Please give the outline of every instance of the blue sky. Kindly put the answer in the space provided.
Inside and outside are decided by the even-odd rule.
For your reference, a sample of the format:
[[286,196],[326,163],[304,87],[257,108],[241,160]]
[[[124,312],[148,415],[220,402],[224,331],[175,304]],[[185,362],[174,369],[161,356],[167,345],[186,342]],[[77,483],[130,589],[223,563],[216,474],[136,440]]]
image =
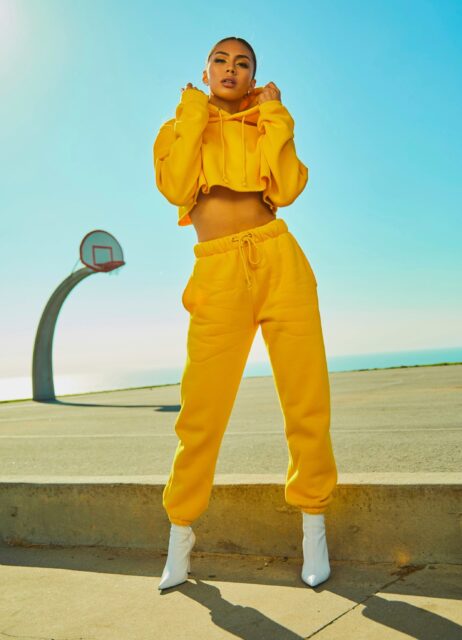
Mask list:
[[[301,244],[316,274],[327,355],[460,346],[462,321],[461,181],[462,155],[461,93],[462,3],[438,0],[324,1],[285,2],[282,16],[279,2],[267,0],[227,4],[179,1],[172,3],[134,1],[0,0],[0,236],[2,299],[0,376],[29,375],[36,327],[50,294],[75,267],[81,239],[92,229],[104,229],[115,235],[124,249],[126,265],[117,276],[96,274],[75,287],[60,312],[54,340],[54,373],[180,366],[184,360],[188,317],[181,304],[181,294],[192,267],[195,229],[177,226],[177,210],[155,188],[151,146],[162,122],[173,117],[183,87],[189,81],[208,93],[201,80],[206,55],[215,41],[232,34],[251,41],[257,55],[257,87],[274,80],[295,122],[295,139],[298,156],[309,168],[309,184],[293,205],[277,210]],[[267,358],[259,332],[249,359],[258,361]]]

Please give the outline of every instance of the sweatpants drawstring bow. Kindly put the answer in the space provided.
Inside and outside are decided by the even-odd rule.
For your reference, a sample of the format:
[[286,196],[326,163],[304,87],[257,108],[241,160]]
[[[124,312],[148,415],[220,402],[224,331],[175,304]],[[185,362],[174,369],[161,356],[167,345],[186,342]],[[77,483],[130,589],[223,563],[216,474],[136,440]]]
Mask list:
[[[249,289],[252,287],[252,282],[248,270],[244,253],[244,243],[247,243],[248,249],[248,258],[250,263],[255,265],[258,264],[261,259],[261,255],[258,255],[258,249],[252,233],[249,233],[244,235],[239,238],[239,249],[240,253],[244,266],[245,273],[246,275],[247,285]],[[251,257],[251,244],[254,247],[258,257],[254,262]]]

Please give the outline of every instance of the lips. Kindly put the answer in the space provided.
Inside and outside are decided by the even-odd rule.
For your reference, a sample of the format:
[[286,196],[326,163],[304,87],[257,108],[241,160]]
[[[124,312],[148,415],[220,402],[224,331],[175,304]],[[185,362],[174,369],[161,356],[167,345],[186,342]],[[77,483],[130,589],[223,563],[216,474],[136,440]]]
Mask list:
[[226,80],[222,80],[222,84],[227,87],[229,87],[231,88],[236,86],[236,81],[232,79],[224,79]]

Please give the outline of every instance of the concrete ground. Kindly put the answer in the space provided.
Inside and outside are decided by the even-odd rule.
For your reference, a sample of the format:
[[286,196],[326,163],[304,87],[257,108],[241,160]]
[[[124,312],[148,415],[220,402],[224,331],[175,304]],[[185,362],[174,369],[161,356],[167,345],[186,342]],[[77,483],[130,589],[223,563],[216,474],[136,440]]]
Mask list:
[[[0,467],[2,476],[143,476],[168,474],[177,442],[174,425],[180,406],[180,386],[176,385],[60,397],[52,403],[23,401],[0,404]],[[459,472],[461,468],[462,365],[448,365],[331,373],[332,421],[331,426],[332,441],[339,473],[391,472]],[[283,431],[283,419],[272,376],[246,378],[242,380],[216,465],[216,474],[247,474],[286,473],[288,454]]]
[[389,564],[362,564],[347,562],[331,562],[331,577],[313,589],[300,579],[301,562],[291,559],[252,556],[192,554],[190,579],[181,585],[161,592],[157,587],[166,556],[139,550],[92,548],[38,549],[34,548],[0,548],[1,560],[0,638],[73,640],[186,640],[198,638],[217,640],[240,638],[248,640],[296,640],[310,638],[321,640],[401,640],[405,638],[424,640],[458,640],[462,639],[461,567],[453,565],[417,565],[398,568]]
[[[301,558],[203,552],[198,544],[191,557],[192,573],[184,584],[161,592],[157,588],[167,553],[148,549],[83,546],[40,547],[26,544],[0,547],[0,638],[42,639],[129,640],[211,639],[284,640],[315,638],[321,640],[401,640],[408,637],[423,640],[462,640],[462,567],[457,558],[450,563],[412,562],[408,564],[331,560],[331,577],[313,589],[300,580]],[[79,482],[90,476],[126,476],[131,478],[168,473],[176,442],[173,426],[179,408],[179,385],[61,397],[53,403],[17,402],[0,404],[0,461],[4,486],[4,510],[0,512],[0,527],[20,518],[24,505],[14,506],[27,489],[6,483],[32,476],[48,482],[61,475]],[[340,474],[369,473],[381,475],[415,474],[416,484],[427,474],[461,472],[462,365],[332,373],[332,439]],[[243,379],[219,458],[216,474],[246,474],[249,479],[263,473],[285,474],[288,454],[283,434],[283,419],[271,377]],[[340,531],[349,532],[348,510],[343,507],[333,512],[344,519],[336,530],[334,521],[327,535],[334,543]],[[462,505],[452,493],[449,523],[462,522]],[[409,528],[416,513],[396,511]],[[29,510],[36,494],[27,488]],[[39,526],[53,526],[45,515]],[[441,549],[448,534],[443,526]],[[46,485],[36,491],[46,496]],[[416,538],[425,533],[416,529]]]

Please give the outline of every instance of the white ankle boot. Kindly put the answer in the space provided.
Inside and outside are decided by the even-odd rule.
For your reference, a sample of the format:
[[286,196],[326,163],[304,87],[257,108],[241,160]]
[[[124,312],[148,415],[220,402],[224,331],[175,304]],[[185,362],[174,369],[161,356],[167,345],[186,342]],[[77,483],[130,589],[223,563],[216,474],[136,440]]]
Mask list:
[[190,526],[182,526],[171,523],[167,560],[157,589],[165,589],[185,582],[188,578],[188,573],[191,569],[190,558],[190,553],[195,544],[196,538],[195,534]]
[[330,575],[330,569],[325,530],[324,514],[309,514],[302,511],[303,519],[303,549],[304,561],[301,576],[304,582],[313,587],[326,580]]

